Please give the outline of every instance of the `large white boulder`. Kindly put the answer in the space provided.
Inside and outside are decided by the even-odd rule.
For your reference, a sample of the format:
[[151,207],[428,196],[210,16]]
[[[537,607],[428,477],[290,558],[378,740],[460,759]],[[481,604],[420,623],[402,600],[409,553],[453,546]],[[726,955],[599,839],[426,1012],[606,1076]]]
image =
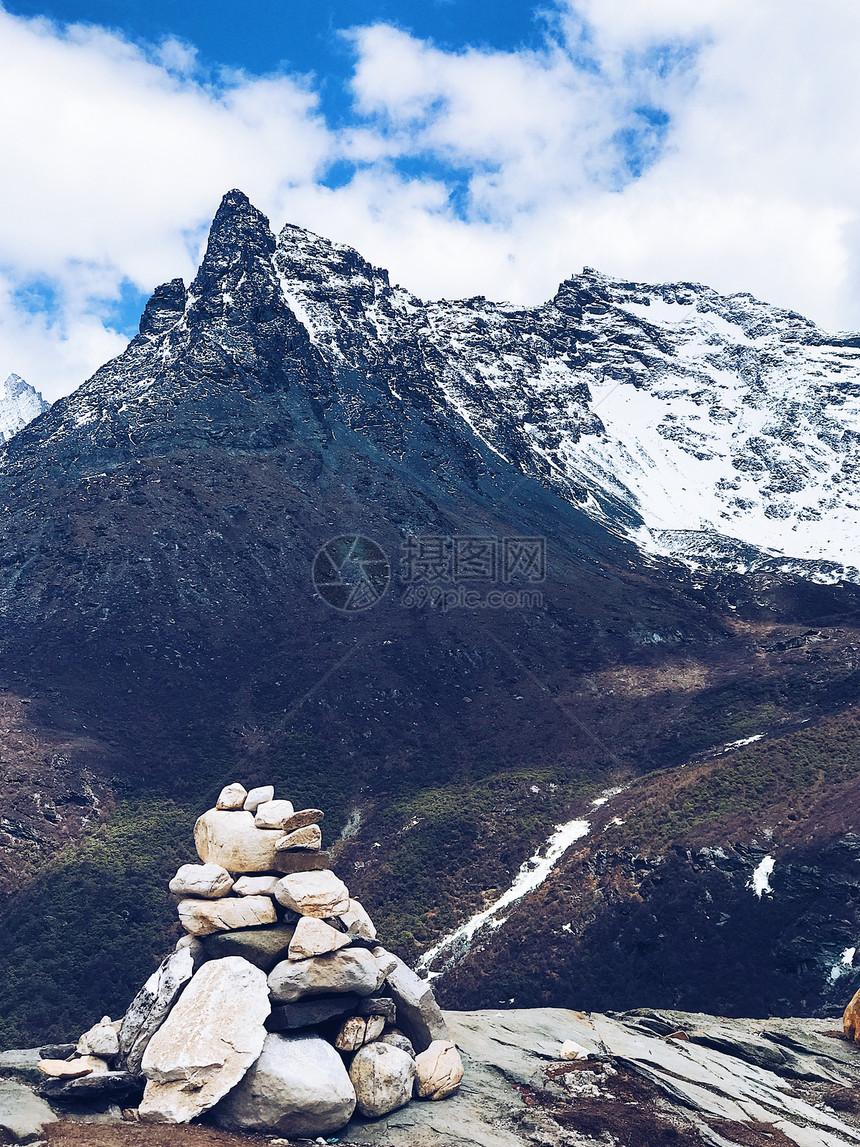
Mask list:
[[320,871],[298,872],[284,876],[278,882],[275,888],[275,897],[284,906],[304,915],[312,916],[321,919],[338,916],[349,909],[349,894],[346,886],[331,870],[325,869]]
[[269,988],[273,999],[279,1003],[290,1003],[303,997],[322,994],[354,993],[360,996],[368,996],[379,987],[382,981],[376,961],[371,953],[362,948],[346,948],[337,952],[298,961],[287,959],[275,965],[268,977]]
[[356,1103],[355,1091],[340,1056],[330,1044],[316,1035],[306,1034],[288,1035],[268,1034],[259,1058],[243,1079],[219,1105],[214,1114],[216,1121],[222,1126],[241,1131],[272,1133],[287,1137],[314,1137],[328,1135],[344,1127],[353,1114]]
[[426,1050],[417,1055],[415,1059],[416,1077],[415,1089],[418,1097],[433,1100],[442,1099],[454,1093],[459,1088],[464,1072],[461,1056],[452,1041],[444,1040],[434,1040]]
[[415,1076],[415,1062],[406,1052],[390,1044],[374,1042],[366,1045],[357,1052],[350,1067],[349,1076],[355,1090],[358,1108],[363,1115],[373,1118],[387,1114],[408,1103],[412,1095]]
[[180,867],[176,874],[169,883],[169,891],[174,895],[181,897],[198,897],[208,899],[216,899],[228,895],[233,887],[233,879],[228,871],[220,864],[187,864]]
[[150,1040],[143,1057],[142,1070],[148,1081],[139,1111],[141,1119],[154,1122],[185,1123],[209,1109],[239,1082],[261,1053],[266,1036],[264,1024],[271,1011],[265,973],[240,957],[233,956],[207,962],[194,976],[162,1025]]
[[243,896],[211,901],[190,899],[181,901],[177,907],[180,921],[184,929],[191,935],[202,936],[218,932],[274,924],[278,918],[273,901],[269,896]]
[[195,845],[200,859],[206,864],[217,864],[233,873],[262,873],[273,869],[276,843],[283,834],[279,829],[265,829],[256,827],[253,813],[244,811],[225,811],[210,809],[197,820],[194,830]]

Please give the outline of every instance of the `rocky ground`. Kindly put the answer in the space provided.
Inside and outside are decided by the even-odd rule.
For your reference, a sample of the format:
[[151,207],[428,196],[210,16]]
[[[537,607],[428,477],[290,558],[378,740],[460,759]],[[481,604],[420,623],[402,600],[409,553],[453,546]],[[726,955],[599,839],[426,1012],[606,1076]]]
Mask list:
[[[379,1120],[353,1120],[343,1134],[326,1141],[370,1147],[609,1147],[793,1147],[832,1147],[860,1143],[860,1049],[844,1039],[838,1019],[733,1020],[693,1013],[645,1010],[611,1015],[547,1009],[445,1013],[466,1065],[464,1084],[457,1095],[438,1103],[411,1104]],[[134,1122],[114,1106],[85,1112],[40,1110],[31,1086],[38,1051],[4,1053],[0,1060],[0,1126],[5,1128],[3,1143],[41,1141],[52,1147],[238,1147],[242,1143],[288,1143],[271,1137],[235,1136],[206,1126],[168,1127]],[[560,1044],[571,1038],[589,1051],[587,1060],[560,1060]]]

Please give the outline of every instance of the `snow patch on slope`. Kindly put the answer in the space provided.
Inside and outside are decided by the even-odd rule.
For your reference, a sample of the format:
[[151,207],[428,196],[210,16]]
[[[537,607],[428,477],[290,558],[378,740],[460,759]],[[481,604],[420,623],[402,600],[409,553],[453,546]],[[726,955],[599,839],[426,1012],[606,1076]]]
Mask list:
[[[455,960],[463,956],[469,949],[476,933],[484,926],[499,927],[505,921],[497,919],[502,911],[540,886],[546,879],[558,861],[575,841],[588,834],[591,822],[577,819],[556,827],[556,831],[547,841],[544,848],[522,864],[510,888],[488,907],[473,916],[423,954],[417,965],[417,971],[426,973],[426,978],[431,980],[437,977]],[[448,958],[443,966],[431,971],[431,967],[443,953],[447,953]]]
[[765,894],[772,895],[772,889],[769,882],[775,866],[775,861],[773,857],[768,855],[763,858],[756,867],[747,885],[759,899]]

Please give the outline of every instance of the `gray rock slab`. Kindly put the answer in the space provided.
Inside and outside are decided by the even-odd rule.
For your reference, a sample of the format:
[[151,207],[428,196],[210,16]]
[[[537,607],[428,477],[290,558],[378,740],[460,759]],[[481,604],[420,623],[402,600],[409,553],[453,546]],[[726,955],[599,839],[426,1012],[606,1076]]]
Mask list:
[[331,869],[333,858],[328,851],[281,850],[275,853],[272,869],[285,875],[309,871],[321,871]]
[[396,1006],[392,998],[372,996],[361,999],[355,1011],[358,1016],[381,1016],[392,1025],[396,1023]]
[[28,1143],[42,1138],[46,1126],[57,1121],[57,1116],[45,1100],[36,1095],[31,1088],[16,1080],[2,1079],[0,1083],[0,1129],[13,1143]]
[[363,948],[347,948],[333,953],[298,961],[285,960],[275,965],[268,977],[268,984],[273,1001],[280,1003],[291,1003],[303,997],[322,994],[353,993],[362,996],[368,995],[379,987],[379,971],[373,955]]
[[71,1043],[53,1044],[43,1045],[40,1049],[41,1058],[46,1059],[66,1059],[76,1051],[76,1041]]
[[235,932],[216,933],[200,938],[205,959],[217,959],[229,956],[240,956],[268,973],[281,960],[285,958],[295,930],[291,924],[261,928],[250,928]]
[[614,1018],[594,1014],[590,1018],[605,1054],[634,1068],[676,1101],[706,1116],[739,1120],[757,1119],[772,1123],[780,1120],[820,1135],[842,1135],[846,1143],[860,1143],[860,1131],[851,1128],[841,1120],[793,1095],[788,1081],[774,1072],[746,1062],[722,1051],[688,1042],[666,1041],[658,1036],[645,1035]]
[[329,1043],[317,1036],[300,1034],[288,1036],[269,1034],[266,1039],[261,1055],[242,1080],[216,1108],[213,1115],[218,1125],[241,1131],[266,1132],[289,1137],[314,1137],[330,1135],[344,1127],[352,1116],[356,1103],[355,1092],[340,1056]]
[[394,969],[388,973],[386,981],[388,993],[393,999],[397,1008],[398,1024],[419,1052],[425,1050],[435,1040],[446,1040],[450,1038],[443,1016],[428,982],[422,979],[399,958],[392,957],[396,962]]
[[[12,1050],[0,1053],[0,1077],[7,1078],[16,1078],[33,1083],[40,1083],[44,1077],[42,1072],[38,1070],[37,1065],[43,1057],[39,1048]],[[74,1051],[75,1045],[71,1044],[67,1056]]]
[[139,1074],[144,1053],[151,1038],[163,1023],[184,987],[192,977],[194,969],[193,952],[188,946],[174,952],[163,961],[142,987],[128,1008],[119,1033],[120,1066],[134,1074]]
[[344,994],[333,996],[319,996],[273,1007],[266,1026],[271,1031],[286,1031],[302,1029],[355,1013],[362,998],[354,994]]
[[143,1093],[144,1081],[142,1077],[125,1071],[109,1071],[74,1079],[47,1078],[38,1088],[39,1095],[53,1102],[60,1101],[80,1101],[89,1102],[100,1099],[110,1098],[120,1102],[139,1099]]

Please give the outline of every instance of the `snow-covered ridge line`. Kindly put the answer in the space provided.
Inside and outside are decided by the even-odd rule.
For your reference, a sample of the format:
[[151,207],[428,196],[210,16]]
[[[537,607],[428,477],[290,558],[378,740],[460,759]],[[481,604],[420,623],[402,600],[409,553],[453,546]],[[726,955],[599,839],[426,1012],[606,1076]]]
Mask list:
[[827,581],[860,575],[860,338],[824,333],[807,319],[742,294],[723,296],[697,283],[652,285],[612,279],[589,270],[563,283],[553,300],[529,309],[480,299],[426,303],[389,284],[387,275],[351,250],[291,226],[282,232],[275,257],[287,297],[319,332],[321,353],[354,368],[393,373],[418,350],[424,370],[465,425],[500,455],[551,484],[646,551],[696,564],[749,569],[762,565]]

